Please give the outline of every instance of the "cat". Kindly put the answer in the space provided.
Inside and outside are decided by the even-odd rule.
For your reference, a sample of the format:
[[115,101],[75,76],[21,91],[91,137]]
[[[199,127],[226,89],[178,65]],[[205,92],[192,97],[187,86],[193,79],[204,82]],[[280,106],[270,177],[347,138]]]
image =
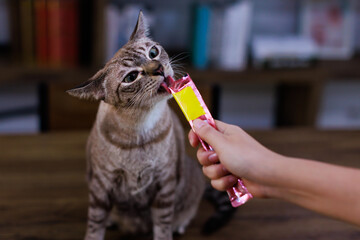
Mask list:
[[89,204],[87,229],[85,239],[103,239],[110,211],[115,207],[121,229],[133,232],[147,232],[152,231],[155,239],[172,239],[173,231],[183,232],[188,224],[195,214],[203,193],[205,184],[202,173],[196,162],[185,156],[184,137],[180,122],[169,108],[167,101],[170,96],[161,85],[167,76],[174,76],[168,55],[162,47],[147,36],[148,29],[141,11],[137,23],[128,43],[121,48],[107,64],[88,81],[76,88],[67,92],[74,96],[87,99],[101,100],[95,122],[90,134],[87,145],[87,166],[89,190]]
[[129,233],[152,233],[155,240],[171,240],[174,232],[184,233],[185,229],[195,214],[205,189],[205,181],[199,165],[185,154],[184,135],[180,122],[166,102],[172,97],[161,85],[168,76],[174,77],[174,73],[168,55],[162,47],[148,37],[148,27],[141,11],[135,28],[129,40],[100,71],[83,84],[66,92],[73,96],[100,101],[97,116],[89,137],[86,148],[89,195],[88,219],[85,239],[104,239],[107,224],[111,221],[110,216],[117,221],[120,230]]

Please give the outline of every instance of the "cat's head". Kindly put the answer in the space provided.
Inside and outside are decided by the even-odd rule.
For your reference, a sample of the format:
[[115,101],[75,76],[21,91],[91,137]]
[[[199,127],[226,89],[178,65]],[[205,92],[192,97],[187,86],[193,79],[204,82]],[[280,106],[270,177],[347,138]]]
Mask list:
[[69,94],[76,97],[95,100],[102,100],[119,108],[150,108],[160,101],[171,97],[161,85],[165,80],[167,76],[173,76],[173,70],[170,64],[169,56],[159,44],[153,41],[147,36],[148,30],[145,18],[140,11],[136,26],[129,40],[113,57],[108,63],[89,80],[77,87],[68,91]]

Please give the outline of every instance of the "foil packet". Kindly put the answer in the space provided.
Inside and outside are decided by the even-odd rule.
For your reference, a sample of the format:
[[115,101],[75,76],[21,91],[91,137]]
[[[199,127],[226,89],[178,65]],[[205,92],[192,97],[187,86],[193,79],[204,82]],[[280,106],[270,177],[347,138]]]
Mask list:
[[[163,87],[170,93],[172,94],[177,102],[190,125],[194,131],[193,122],[196,119],[200,119],[208,123],[217,130],[216,124],[198,90],[194,83],[188,74],[187,74],[178,80],[174,80],[173,78],[169,77],[166,78],[166,83],[163,83]],[[238,178],[237,183],[232,187],[227,190],[231,203],[233,207],[237,207],[243,204],[253,197],[247,189],[240,178]],[[198,137],[201,144],[205,151],[213,151],[213,148],[207,143]]]

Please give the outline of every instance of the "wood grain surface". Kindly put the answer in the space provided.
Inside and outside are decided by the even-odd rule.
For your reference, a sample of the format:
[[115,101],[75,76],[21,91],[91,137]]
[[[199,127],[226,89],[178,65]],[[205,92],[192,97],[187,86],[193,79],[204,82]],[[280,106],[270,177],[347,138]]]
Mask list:
[[[61,132],[38,135],[16,136],[0,136],[0,239],[13,240],[56,240],[64,239],[69,240],[82,239],[85,231],[87,208],[87,186],[85,180],[85,159],[84,148],[88,132]],[[234,218],[227,226],[211,236],[203,236],[200,232],[201,227],[212,212],[212,206],[204,200],[196,217],[191,224],[185,235],[174,237],[182,240],[221,239],[268,240],[272,239],[291,240],[309,239],[316,240],[333,240],[360,239],[360,229],[356,227],[320,215],[291,204],[276,200],[264,200],[254,199],[238,209]],[[255,131],[249,133],[269,148],[286,155],[315,159],[348,166],[360,167],[360,131],[317,131],[306,129],[296,130]],[[130,236],[120,237],[117,231],[107,231],[106,239],[152,239],[139,236],[135,237]],[[192,156],[196,151],[188,149]],[[358,183],[354,183],[354,187],[358,187]]]

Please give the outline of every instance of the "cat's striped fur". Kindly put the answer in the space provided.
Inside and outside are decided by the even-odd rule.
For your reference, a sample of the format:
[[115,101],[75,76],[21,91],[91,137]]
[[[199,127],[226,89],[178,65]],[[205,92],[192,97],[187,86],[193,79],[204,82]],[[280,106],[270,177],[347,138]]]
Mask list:
[[161,46],[147,37],[147,27],[140,11],[138,22],[128,43],[120,49],[110,61],[91,79],[83,85],[69,91],[71,95],[83,98],[101,100],[95,122],[88,140],[87,149],[87,164],[89,191],[89,198],[88,221],[85,239],[104,239],[105,229],[111,215],[117,220],[121,231],[136,232],[152,232],[155,240],[172,239],[172,232],[177,231],[182,233],[195,214],[204,190],[205,184],[201,170],[195,161],[190,159],[185,155],[184,134],[180,123],[166,102],[171,97],[160,86],[166,76],[172,76],[173,72],[168,55]]

